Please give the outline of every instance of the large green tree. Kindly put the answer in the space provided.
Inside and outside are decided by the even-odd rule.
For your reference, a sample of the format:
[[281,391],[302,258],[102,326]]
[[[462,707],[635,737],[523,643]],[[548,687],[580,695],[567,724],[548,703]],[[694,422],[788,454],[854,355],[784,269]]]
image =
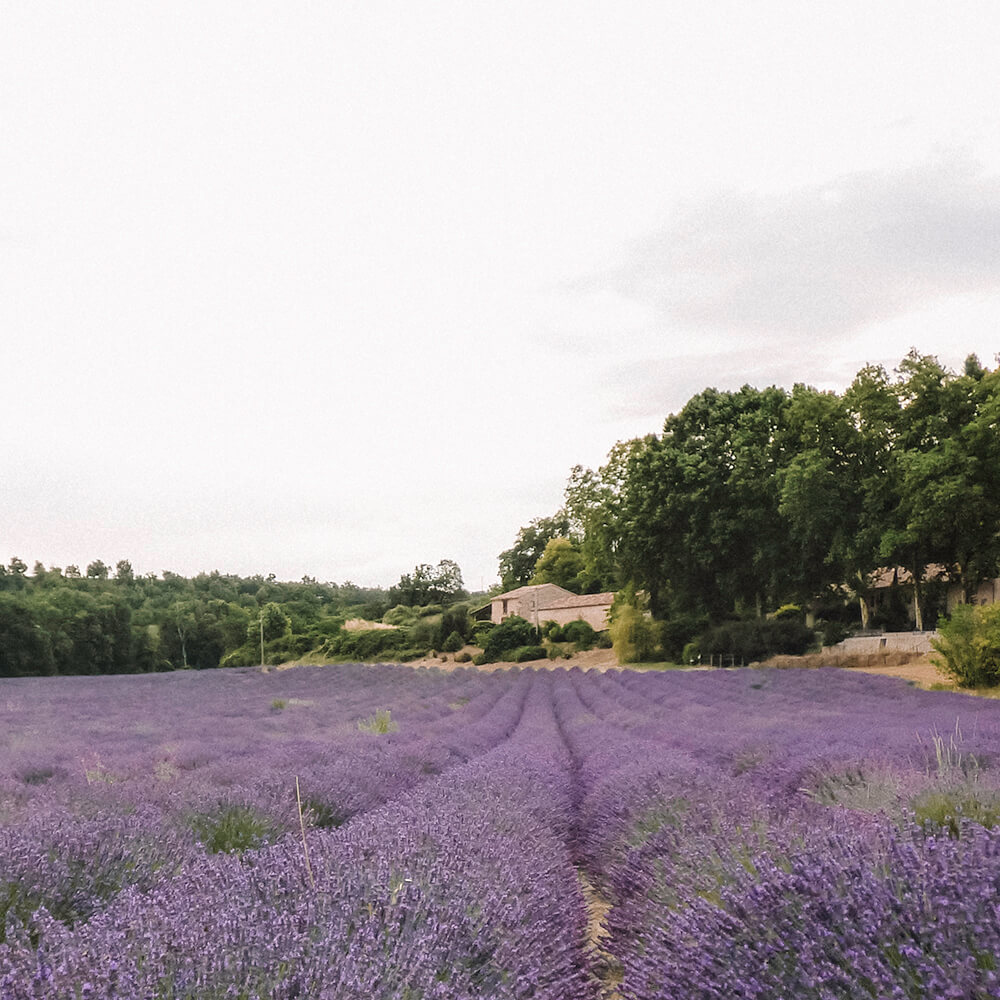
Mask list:
[[513,545],[499,555],[499,573],[503,590],[509,590],[528,584],[534,574],[536,565],[543,554],[546,546],[553,538],[570,536],[570,521],[565,511],[559,511],[555,515],[533,519],[527,526],[521,528]]
[[649,592],[654,612],[707,612],[715,618],[738,608],[763,610],[793,588],[788,529],[779,511],[778,473],[788,401],[785,391],[775,388],[759,390],[746,386],[734,393],[707,389],[690,400],[680,412],[667,418],[662,435],[648,439],[629,454],[622,500],[622,550],[627,569],[635,584]]

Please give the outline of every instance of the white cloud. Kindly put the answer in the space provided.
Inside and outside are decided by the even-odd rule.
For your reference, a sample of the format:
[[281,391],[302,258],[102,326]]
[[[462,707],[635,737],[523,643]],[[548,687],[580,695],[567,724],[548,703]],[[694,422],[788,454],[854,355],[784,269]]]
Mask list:
[[667,226],[636,243],[620,268],[589,281],[657,306],[671,326],[695,330],[773,336],[794,343],[818,336],[842,336],[872,322],[893,318],[933,299],[1000,288],[1000,179],[955,160],[900,171],[851,174],[827,184],[770,196],[730,193],[679,209]]

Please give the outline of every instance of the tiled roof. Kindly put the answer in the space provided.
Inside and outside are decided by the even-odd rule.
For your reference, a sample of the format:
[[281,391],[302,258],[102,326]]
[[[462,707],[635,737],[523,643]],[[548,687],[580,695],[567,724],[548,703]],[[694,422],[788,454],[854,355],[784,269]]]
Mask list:
[[570,608],[596,606],[610,606],[613,602],[615,596],[613,592],[603,592],[605,593],[582,595],[571,595],[566,598],[560,598],[555,601],[551,601],[541,606],[539,611],[561,608]]
[[576,596],[554,584],[542,584],[540,585],[526,585],[504,593],[492,597],[491,601],[521,597],[532,591],[536,591],[545,588],[554,588],[564,593],[568,596]]

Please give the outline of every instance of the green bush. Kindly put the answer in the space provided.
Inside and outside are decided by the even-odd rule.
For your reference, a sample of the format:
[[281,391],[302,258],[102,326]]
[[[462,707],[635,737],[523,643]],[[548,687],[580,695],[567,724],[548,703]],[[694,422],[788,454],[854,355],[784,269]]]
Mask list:
[[241,853],[246,850],[259,848],[277,839],[282,832],[276,823],[247,806],[238,804],[224,804],[212,812],[195,814],[189,821],[192,831],[209,853]]
[[564,641],[565,638],[563,626],[552,620],[547,620],[541,624],[540,630],[542,638],[554,642]]
[[1000,792],[968,785],[963,787],[948,789],[931,788],[918,795],[912,803],[914,817],[919,824],[947,831],[952,838],[960,837],[962,820],[975,823],[988,828],[1000,826]]
[[822,645],[826,647],[837,645],[852,634],[850,629],[844,623],[837,621],[823,621],[819,626],[822,638]]
[[538,660],[547,658],[547,652],[544,647],[536,645],[528,645],[515,650],[513,654],[510,658],[514,663],[520,663]]
[[466,663],[472,661],[472,654],[462,651],[464,652],[457,652],[454,658],[456,663]]
[[994,686],[1000,683],[1000,604],[978,606],[963,604],[956,606],[950,618],[943,618],[938,624],[938,637],[932,640],[932,645],[940,656],[933,658],[933,663],[956,679],[960,687]]
[[596,636],[595,631],[591,625],[582,619],[577,619],[566,624],[562,630],[564,641],[574,642],[577,651],[587,650],[593,647]]
[[471,641],[477,645],[483,646],[488,635],[497,627],[495,622],[489,621],[477,621],[473,623],[471,631]]
[[374,714],[366,719],[358,720],[357,726],[360,731],[376,734],[384,734],[398,730],[398,723],[392,720],[390,710],[384,709],[378,709]]
[[804,622],[805,618],[802,608],[798,604],[789,603],[781,606],[774,612],[771,618],[776,621],[789,620],[793,621]]
[[386,612],[382,619],[385,624],[400,626],[410,624],[416,620],[417,616],[416,609],[403,605],[397,605]]
[[484,642],[483,650],[488,662],[494,662],[504,658],[503,654],[527,645],[533,644],[536,639],[536,631],[532,625],[524,619],[518,616],[510,616],[491,631]]
[[686,644],[683,648],[681,655],[681,663],[688,665],[693,665],[699,663],[701,658],[701,650],[699,641],[695,640]]
[[612,640],[609,632],[607,630],[597,633],[594,646],[599,649],[608,649],[612,648]]
[[774,655],[802,655],[815,643],[815,633],[803,624],[794,620],[785,619],[780,621],[772,620],[737,621],[725,623],[707,631],[701,636],[699,642],[703,656],[724,655],[746,663],[761,660]]
[[472,663],[477,666],[480,666],[484,665],[488,662],[485,653],[480,653],[475,655],[472,659]]
[[637,663],[652,660],[656,651],[659,630],[655,622],[632,604],[622,604],[616,611],[609,632],[619,663]]
[[463,637],[456,631],[452,631],[444,640],[441,644],[441,651],[446,653],[451,652],[458,652],[464,644]]
[[709,620],[705,615],[682,614],[673,616],[660,624],[660,638],[665,658],[675,662],[688,662],[684,657],[685,647],[703,633],[709,625]]

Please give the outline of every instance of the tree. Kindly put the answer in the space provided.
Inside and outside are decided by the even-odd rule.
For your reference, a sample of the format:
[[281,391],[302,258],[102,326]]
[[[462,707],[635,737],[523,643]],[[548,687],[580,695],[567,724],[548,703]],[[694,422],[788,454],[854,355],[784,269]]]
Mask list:
[[537,518],[519,530],[516,541],[512,547],[500,553],[499,560],[499,573],[503,590],[509,590],[528,584],[534,573],[536,564],[541,557],[548,542],[557,537],[569,537],[571,533],[569,520],[565,511],[559,511],[554,516]]
[[952,675],[962,687],[992,686],[1000,683],[1000,605],[976,606],[960,603],[949,618],[938,624],[939,637],[931,641],[940,658],[933,661],[939,668]]
[[0,593],[0,677],[17,677],[37,675],[49,675],[55,673],[55,664],[50,636],[36,619],[24,597],[17,594]]
[[418,564],[412,574],[403,574],[396,586],[390,589],[389,596],[390,603],[408,606],[423,606],[429,604],[446,604],[451,603],[465,595],[460,567],[453,560],[443,559],[435,567],[428,564]]
[[100,580],[104,580],[108,579],[109,573],[109,568],[104,564],[102,560],[98,559],[89,564],[86,569],[86,575],[88,579]]
[[[257,638],[262,624],[263,629],[263,637],[265,642],[271,642],[283,637],[289,632],[291,623],[289,618],[278,604],[271,602],[264,605],[261,609],[260,616],[256,625],[258,632],[253,636]],[[254,623],[250,623],[249,629],[254,629]]]
[[621,504],[623,566],[629,579],[649,593],[654,612],[705,612],[716,618],[735,609],[774,606],[794,585],[788,527],[780,513],[777,473],[782,459],[782,439],[789,396],[777,387],[759,391],[746,385],[736,393],[707,389],[690,400],[680,412],[667,418],[662,436],[649,438],[629,452]]
[[582,593],[592,593],[617,589],[622,581],[619,551],[621,538],[621,498],[631,452],[644,446],[641,439],[615,443],[609,453],[606,463],[596,471],[577,465],[571,471],[565,491],[565,510],[570,522],[572,538],[580,537],[579,549],[584,563],[577,582]]
[[547,543],[542,555],[535,567],[535,572],[529,583],[534,585],[548,583],[555,584],[575,593],[580,593],[580,577],[584,570],[584,559],[578,547],[569,538],[553,538]]

